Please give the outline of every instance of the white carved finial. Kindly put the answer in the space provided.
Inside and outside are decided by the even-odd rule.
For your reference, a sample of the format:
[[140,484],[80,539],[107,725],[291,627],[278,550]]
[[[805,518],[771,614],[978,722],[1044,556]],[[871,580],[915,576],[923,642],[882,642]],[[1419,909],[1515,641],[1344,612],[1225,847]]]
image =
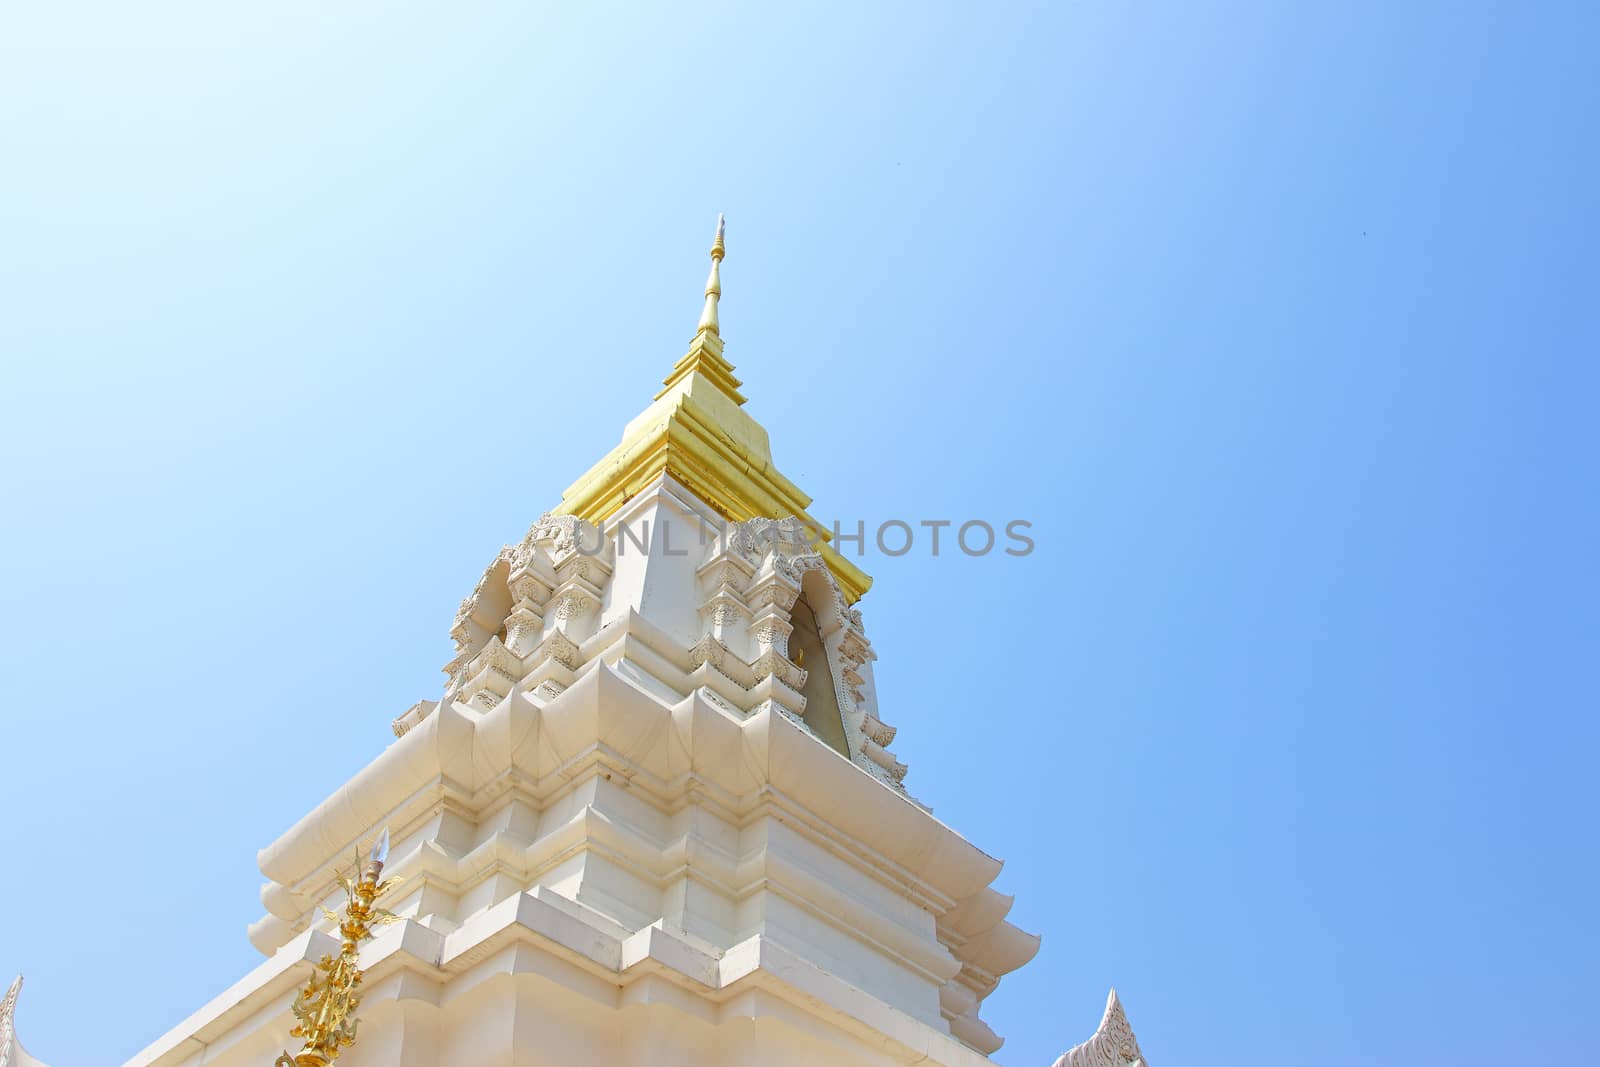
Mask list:
[[19,975],[11,985],[3,1001],[0,1001],[0,1067],[47,1067],[26,1052],[16,1037],[14,1020],[16,1005],[23,982],[23,977]]
[[12,1060],[12,1053],[15,1042],[14,1027],[14,1017],[15,1007],[23,981],[23,977],[19,975],[11,985],[3,1001],[0,1001],[0,1067],[8,1067]]
[[1125,1014],[1115,988],[1110,991],[1102,1019],[1093,1036],[1087,1041],[1073,1048],[1059,1058],[1053,1067],[1149,1067]]

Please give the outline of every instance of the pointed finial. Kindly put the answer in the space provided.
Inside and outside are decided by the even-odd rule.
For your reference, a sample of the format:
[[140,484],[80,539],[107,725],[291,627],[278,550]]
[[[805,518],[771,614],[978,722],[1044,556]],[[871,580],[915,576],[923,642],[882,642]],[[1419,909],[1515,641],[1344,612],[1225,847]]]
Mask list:
[[714,241],[710,251],[711,266],[706,285],[704,307],[688,352],[677,361],[655,398],[660,399],[687,379],[703,379],[738,405],[745,404],[745,397],[737,391],[741,383],[734,375],[734,368],[723,356],[724,345],[720,335],[718,305],[721,293],[720,278],[720,264],[725,256],[725,217],[719,213]]
[[387,863],[390,842],[389,831],[386,826],[372,848],[371,857],[372,861],[380,864]]
[[705,302],[697,329],[700,333],[708,332],[720,336],[718,313],[718,303],[721,294],[720,281],[720,263],[725,256],[725,216],[719,213],[715,238],[710,253],[712,262],[705,290]]
[[16,1063],[25,1064],[39,1064],[21,1048],[15,1032],[15,1011],[18,998],[23,982],[23,977],[19,974],[9,988],[3,1000],[0,1000],[0,1066]]
[[376,883],[380,876],[387,862],[390,848],[389,828],[385,826],[377,840],[373,844],[368,862],[362,876],[365,883]]

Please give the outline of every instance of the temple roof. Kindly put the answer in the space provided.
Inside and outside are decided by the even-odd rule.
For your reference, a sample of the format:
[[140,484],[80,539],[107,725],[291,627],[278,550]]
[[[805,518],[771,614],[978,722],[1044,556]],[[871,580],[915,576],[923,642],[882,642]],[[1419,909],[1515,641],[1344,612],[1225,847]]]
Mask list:
[[625,426],[621,442],[565,491],[558,511],[600,524],[657,477],[669,473],[723,518],[733,521],[794,516],[819,535],[818,549],[850,602],[856,601],[871,585],[871,577],[826,543],[833,533],[806,512],[812,499],[778,471],[772,459],[767,431],[743,409],[746,399],[725,352],[719,324],[720,267],[726,253],[724,221],[719,217],[702,312],[688,351],[678,360],[651,404]]

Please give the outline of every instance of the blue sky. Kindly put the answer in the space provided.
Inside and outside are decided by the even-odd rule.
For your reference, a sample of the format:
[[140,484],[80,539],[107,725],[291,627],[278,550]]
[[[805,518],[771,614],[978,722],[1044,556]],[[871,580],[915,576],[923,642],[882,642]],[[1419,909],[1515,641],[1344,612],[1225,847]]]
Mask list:
[[779,462],[827,519],[1029,519],[1039,547],[1028,558],[866,557],[880,697],[917,796],[1007,865],[999,883],[1044,949],[988,1002],[1005,1066],[1042,1065],[1090,1032],[1113,982],[1156,1064],[1236,1067],[1242,1055],[1309,1066],[1599,1062],[1594,761],[1600,651],[1600,493],[1596,486],[1594,13],[1579,3],[1105,3],[695,6],[691,9],[319,4],[7,5],[0,15],[0,665],[9,681],[0,969],[24,972],[23,1040],[57,1067],[121,1062],[256,963],[243,927],[260,914],[254,853],[384,747],[392,715],[440,689],[450,616],[486,562],[612,444],[690,339],[715,212],[729,214],[722,329]]

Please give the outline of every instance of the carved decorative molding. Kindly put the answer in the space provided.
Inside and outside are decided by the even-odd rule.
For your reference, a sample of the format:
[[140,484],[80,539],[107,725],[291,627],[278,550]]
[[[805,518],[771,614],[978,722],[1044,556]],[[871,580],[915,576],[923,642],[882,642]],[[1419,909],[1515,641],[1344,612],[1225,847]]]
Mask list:
[[1125,1014],[1116,990],[1111,989],[1099,1028],[1089,1040],[1073,1048],[1059,1058],[1053,1067],[1149,1067]]
[[709,546],[698,572],[705,637],[689,651],[694,670],[706,664],[747,691],[770,677],[792,692],[773,703],[797,723],[804,705],[790,706],[784,701],[799,699],[808,672],[789,659],[792,613],[804,589],[816,617],[841,713],[850,762],[897,790],[902,790],[907,767],[886,750],[895,733],[874,714],[866,664],[876,657],[864,632],[861,611],[852,607],[806,524],[798,518],[758,518],[727,526]]
[[583,614],[595,605],[595,601],[584,592],[570,590],[562,593],[557,604],[556,613],[560,619],[570,619]]
[[885,724],[874,715],[870,713],[863,718],[863,730],[869,738],[881,746],[886,747],[891,744],[897,732],[896,728]]
[[[473,592],[463,600],[450,628],[456,655],[442,668],[447,676],[446,699],[469,701],[476,695],[482,701],[483,686],[478,684],[481,667],[474,662],[491,640],[498,639],[514,658],[553,658],[571,667],[577,660],[560,641],[556,643],[560,653],[541,654],[548,617],[559,632],[585,628],[587,615],[602,602],[603,588],[611,575],[613,547],[602,529],[569,515],[545,515],[535,522],[522,542],[502,548],[477,582]],[[562,642],[573,644],[573,638],[563,635]]]
[[10,986],[0,1006],[0,1067],[46,1067],[40,1061],[30,1055],[21,1047],[15,1031],[15,1008],[24,979],[20,974]]
[[437,702],[422,699],[414,704],[398,717],[392,721],[392,729],[396,738],[401,737],[437,709]]
[[534,650],[523,664],[527,670],[547,660],[552,660],[569,669],[577,669],[581,658],[580,647],[559,630],[551,633],[541,645]]
[[14,1018],[15,1007],[24,978],[19,975],[11,985],[4,999],[0,1004],[0,1067],[9,1067],[12,1061],[12,1054],[15,1043]]
[[[705,545],[705,557],[696,570],[701,638],[682,652],[700,687],[715,683],[723,700],[749,714],[768,701],[796,721],[802,721],[808,671],[790,658],[793,611],[804,590],[815,616],[842,720],[847,759],[867,773],[903,793],[907,766],[888,750],[896,731],[878,718],[868,665],[876,656],[865,634],[862,613],[851,604],[807,524],[797,517],[759,518],[727,525]],[[599,629],[601,607],[609,596],[616,546],[604,529],[569,515],[545,515],[535,522],[522,542],[501,548],[460,607],[450,630],[456,653],[444,669],[449,678],[443,699],[486,713],[510,696],[525,678],[540,672],[528,685],[536,687],[551,661],[572,672],[584,668],[583,646]],[[393,723],[397,737],[427,715],[414,708]]]
[[734,712],[737,710],[729,702],[709,689],[702,689],[701,693],[704,699],[714,706],[726,712]]
[[717,669],[721,669],[730,653],[726,646],[711,636],[707,635],[689,649],[689,661],[692,668],[697,669],[702,666],[708,664]]
[[565,557],[580,551],[600,551],[605,540],[604,534],[598,528],[571,515],[545,513],[531,526],[523,544],[529,546],[539,542],[548,542],[555,557]]

